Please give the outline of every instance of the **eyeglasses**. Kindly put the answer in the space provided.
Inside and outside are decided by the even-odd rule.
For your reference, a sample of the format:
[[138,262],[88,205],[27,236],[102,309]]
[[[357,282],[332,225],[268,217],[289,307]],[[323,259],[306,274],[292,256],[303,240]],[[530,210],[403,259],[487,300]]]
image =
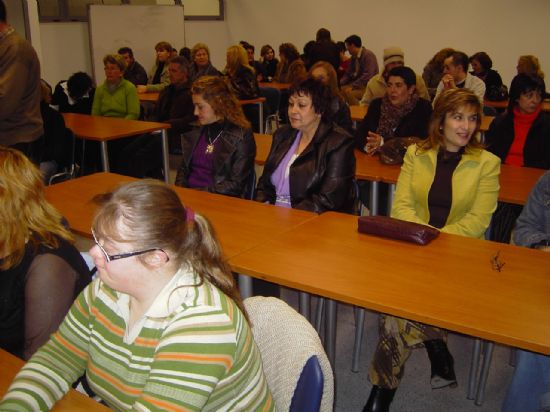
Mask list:
[[166,256],[168,262],[169,258],[164,249],[158,248],[152,248],[144,250],[124,253],[119,254],[109,255],[100,243],[99,243],[94,230],[93,231],[93,227],[91,230],[93,238],[95,243],[99,248],[102,252],[107,262],[140,255],[150,252],[155,251],[162,251]]

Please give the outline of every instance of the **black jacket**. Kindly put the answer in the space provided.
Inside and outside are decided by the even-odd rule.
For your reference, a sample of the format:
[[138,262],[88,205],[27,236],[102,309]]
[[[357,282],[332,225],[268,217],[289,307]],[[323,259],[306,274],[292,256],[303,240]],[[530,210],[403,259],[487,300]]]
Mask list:
[[229,78],[231,86],[239,100],[250,100],[258,98],[260,96],[260,92],[256,74],[248,68],[241,66],[237,71],[234,76],[230,76]]
[[129,81],[135,85],[146,85],[148,78],[147,73],[141,64],[135,61],[124,71],[124,78]]
[[177,136],[191,130],[190,123],[196,119],[194,115],[194,107],[190,90],[190,83],[184,85],[178,86],[171,84],[161,91],[156,106],[155,121],[170,123],[171,127],[168,131],[169,135]]
[[311,48],[309,53],[308,70],[318,61],[325,61],[329,63],[334,67],[335,71],[337,71],[340,64],[340,52],[338,47],[335,42],[329,41],[317,41]]
[[[533,123],[527,135],[523,152],[524,166],[546,169],[550,169],[550,113],[541,111],[539,115]],[[500,158],[503,164],[504,163],[514,139],[514,125],[513,114],[504,114],[494,119],[485,135],[488,150]]]
[[[428,127],[432,111],[432,106],[427,100],[420,98],[412,111],[402,118],[394,133],[394,137],[413,137],[426,138],[428,135]],[[377,98],[372,101],[364,118],[358,126],[355,135],[356,145],[359,150],[364,151],[364,147],[366,143],[366,139],[368,132],[376,132],[379,124],[381,113],[382,98]],[[381,136],[386,139],[386,136]]]
[[[210,192],[238,197],[244,197],[251,181],[254,171],[254,164],[256,153],[256,145],[251,129],[244,129],[227,122],[224,127],[224,131],[220,136],[220,141],[214,153],[214,185],[204,189]],[[177,174],[175,185],[188,187],[188,178],[191,172],[190,166],[193,152],[203,131],[203,127],[191,131],[182,135],[182,149],[183,159]]]
[[[342,129],[331,124],[321,122],[311,142],[296,159],[290,168],[290,190],[292,207],[319,213],[326,211],[333,211],[352,212],[355,195],[353,184],[355,172],[354,141],[352,137]],[[283,126],[274,133],[272,145],[257,187],[256,200],[262,202],[275,203],[276,197],[275,187],[271,182],[271,176],[292,145],[298,132],[289,126]]]

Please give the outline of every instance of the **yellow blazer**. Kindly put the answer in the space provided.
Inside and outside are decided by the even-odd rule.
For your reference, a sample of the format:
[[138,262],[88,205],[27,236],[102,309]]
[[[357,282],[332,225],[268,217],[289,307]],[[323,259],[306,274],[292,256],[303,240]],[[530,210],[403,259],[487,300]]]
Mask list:
[[[491,153],[484,150],[474,150],[464,153],[452,176],[452,203],[450,212],[445,225],[440,231],[469,237],[482,238],[490,222],[492,214],[496,208],[499,190],[500,159]],[[407,150],[398,180],[391,213],[392,217],[408,221],[424,224],[428,224],[430,217],[428,206],[428,195],[434,179],[437,160],[437,148],[422,152],[416,152],[417,146],[412,144]]]

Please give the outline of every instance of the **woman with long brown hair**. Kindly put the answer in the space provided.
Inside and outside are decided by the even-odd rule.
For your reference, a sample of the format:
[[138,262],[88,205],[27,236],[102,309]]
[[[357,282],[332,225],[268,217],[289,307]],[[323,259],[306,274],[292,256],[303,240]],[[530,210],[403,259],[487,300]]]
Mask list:
[[[446,233],[482,239],[496,207],[499,188],[500,159],[484,149],[477,139],[482,117],[481,103],[475,94],[466,89],[455,88],[442,92],[436,99],[429,127],[429,138],[408,148],[398,180],[391,216],[398,219],[433,226]],[[446,340],[446,331],[436,327],[388,315],[381,315],[378,343],[369,372],[369,379],[373,386],[364,411],[387,411],[403,375],[405,364],[413,349],[424,346],[427,350],[431,365],[431,385],[433,389],[457,385],[454,369],[454,360],[447,347]]]
[[10,352],[17,356],[27,359],[42,345],[57,328],[77,295],[90,280],[89,271],[79,252],[73,245],[74,239],[70,232],[62,223],[62,216],[45,198],[41,172],[20,151],[0,146],[0,220],[2,227],[0,234],[0,331],[0,348]]
[[244,115],[241,107],[235,95],[227,84],[221,77],[205,76],[194,82],[191,91],[196,114],[201,127],[182,136],[182,149],[183,159],[176,178],[176,185],[194,188],[237,197],[244,197],[253,176],[256,147],[250,124]]
[[12,385],[0,406],[2,410],[22,409],[35,410],[37,405],[48,409],[68,391],[72,383],[85,372],[89,386],[111,409],[119,411],[136,410],[274,410],[274,404],[263,372],[259,350],[255,344],[239,294],[218,242],[208,221],[184,206],[176,193],[166,184],[151,180],[140,180],[119,187],[112,193],[105,195],[93,221],[92,232],[95,243],[90,252],[98,271],[98,277],[80,295],[59,329],[25,366]]

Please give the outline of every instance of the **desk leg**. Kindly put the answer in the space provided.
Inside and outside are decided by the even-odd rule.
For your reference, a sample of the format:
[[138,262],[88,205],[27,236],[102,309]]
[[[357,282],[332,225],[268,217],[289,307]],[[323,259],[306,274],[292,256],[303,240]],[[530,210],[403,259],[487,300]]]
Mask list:
[[240,294],[243,300],[244,299],[245,299],[252,296],[253,294],[253,289],[252,278],[249,276],[241,274],[239,274],[238,277],[238,282]]
[[109,160],[108,152],[107,141],[101,141],[100,143],[101,151],[101,155],[102,159],[103,169],[106,173],[110,171]]
[[305,317],[309,322],[310,320],[310,296],[309,294],[304,292],[300,292],[299,295],[299,310],[301,315]]
[[168,140],[167,129],[163,129],[161,132],[162,142],[162,152],[163,160],[164,176],[165,183],[169,183],[169,155]]
[[337,302],[334,300],[326,298],[326,338],[325,347],[328,358],[334,370],[335,367],[335,362],[336,340],[336,318]]
[[477,381],[479,370],[480,356],[481,352],[482,340],[478,338],[474,338],[471,362],[470,367],[468,388],[467,395],[467,399],[473,400],[475,397],[476,390],[478,382]]
[[387,203],[387,210],[388,216],[390,216],[393,202],[395,194],[396,184],[391,184],[390,183],[389,188]]
[[369,207],[371,216],[374,216],[378,214],[378,198],[379,192],[378,190],[379,184],[376,180],[371,182],[370,191],[370,202]]
[[259,120],[259,133],[262,134],[264,133],[264,115],[263,110],[264,112],[263,103],[261,102],[259,102],[259,108],[258,112]]

